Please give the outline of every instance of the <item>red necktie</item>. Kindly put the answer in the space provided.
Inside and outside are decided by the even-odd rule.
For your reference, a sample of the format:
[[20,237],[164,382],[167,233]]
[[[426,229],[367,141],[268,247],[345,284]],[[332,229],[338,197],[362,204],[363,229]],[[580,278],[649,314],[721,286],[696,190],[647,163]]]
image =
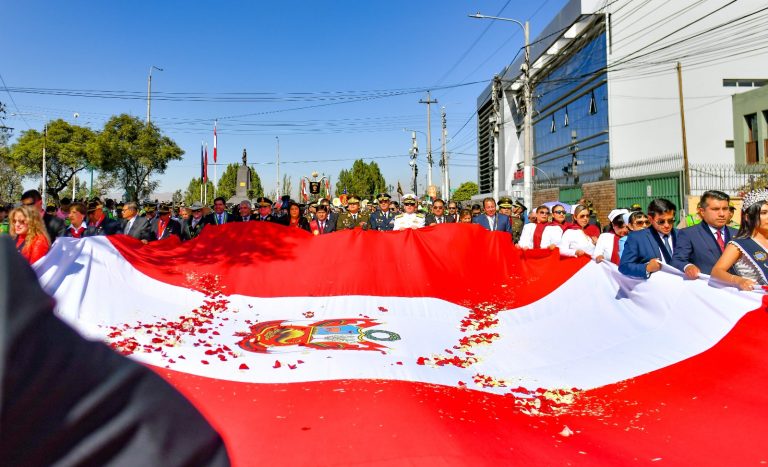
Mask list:
[[620,260],[619,255],[619,236],[614,234],[613,247],[613,248],[610,260],[613,264],[619,265]]
[[723,237],[720,229],[719,228],[716,232],[716,240],[720,248],[721,252],[724,250],[725,246]]

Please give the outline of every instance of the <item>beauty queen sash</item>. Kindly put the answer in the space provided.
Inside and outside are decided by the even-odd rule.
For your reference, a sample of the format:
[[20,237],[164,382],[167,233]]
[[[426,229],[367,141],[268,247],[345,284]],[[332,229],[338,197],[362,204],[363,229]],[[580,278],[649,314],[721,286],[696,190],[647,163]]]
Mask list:
[[751,238],[740,238],[738,239],[732,239],[731,242],[735,244],[741,251],[743,256],[757,268],[761,275],[763,284],[768,284],[768,252],[759,244]]

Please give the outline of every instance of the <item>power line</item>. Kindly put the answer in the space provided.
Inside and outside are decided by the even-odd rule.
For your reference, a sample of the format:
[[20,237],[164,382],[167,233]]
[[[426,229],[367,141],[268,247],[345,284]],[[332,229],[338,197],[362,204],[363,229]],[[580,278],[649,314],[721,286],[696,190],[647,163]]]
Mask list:
[[25,123],[29,130],[31,127],[19,109],[12,94],[11,93],[2,76],[2,74],[0,74],[0,82],[2,82],[4,90],[6,91],[14,107],[24,123]]

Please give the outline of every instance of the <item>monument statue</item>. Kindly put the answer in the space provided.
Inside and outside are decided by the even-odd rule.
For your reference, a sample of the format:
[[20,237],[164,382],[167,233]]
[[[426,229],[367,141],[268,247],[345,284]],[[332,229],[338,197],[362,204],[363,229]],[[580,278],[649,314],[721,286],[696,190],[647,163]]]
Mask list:
[[248,192],[251,188],[250,180],[251,178],[251,170],[247,164],[247,154],[246,149],[243,149],[242,158],[242,164],[239,168],[238,166],[235,194],[226,202],[231,205],[238,204],[244,200],[248,200]]

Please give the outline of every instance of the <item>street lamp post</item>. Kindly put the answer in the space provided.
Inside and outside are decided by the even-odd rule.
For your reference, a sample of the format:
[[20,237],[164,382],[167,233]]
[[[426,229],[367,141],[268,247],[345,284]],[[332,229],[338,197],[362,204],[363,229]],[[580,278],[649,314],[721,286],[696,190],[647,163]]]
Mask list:
[[[524,131],[525,136],[524,153],[524,168],[523,181],[524,203],[527,207],[532,205],[532,177],[533,155],[532,114],[533,113],[532,104],[531,73],[530,52],[529,21],[523,23],[515,19],[483,15],[479,13],[469,16],[469,17],[481,19],[487,19],[513,22],[522,28],[524,33],[524,45],[525,49],[524,64],[521,71],[523,72],[523,87],[525,106]],[[496,164],[494,171],[499,170]]]
[[147,104],[147,116],[146,120],[148,126],[150,122],[151,112],[151,90],[152,72],[154,68],[159,71],[163,71],[165,70],[152,64],[149,70],[148,81]]

